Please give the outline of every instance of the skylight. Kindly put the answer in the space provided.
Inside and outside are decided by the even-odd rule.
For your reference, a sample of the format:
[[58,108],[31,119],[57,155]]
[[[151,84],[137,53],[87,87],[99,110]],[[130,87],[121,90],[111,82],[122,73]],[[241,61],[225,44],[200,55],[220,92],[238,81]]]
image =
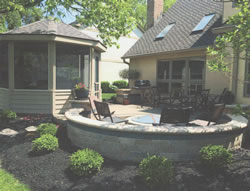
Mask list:
[[156,36],[156,38],[154,39],[158,40],[163,39],[169,31],[175,24],[176,23],[172,23],[168,25]]
[[192,32],[201,31],[205,28],[210,21],[211,21],[215,14],[213,14],[215,13],[204,16],[201,20],[196,26],[193,30]]

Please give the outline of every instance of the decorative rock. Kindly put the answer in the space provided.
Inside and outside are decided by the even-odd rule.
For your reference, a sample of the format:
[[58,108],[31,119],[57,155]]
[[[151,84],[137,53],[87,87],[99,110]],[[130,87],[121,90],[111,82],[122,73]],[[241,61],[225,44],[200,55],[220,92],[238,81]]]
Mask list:
[[7,128],[5,129],[1,131],[0,130],[0,135],[4,135],[12,137],[14,137],[19,133],[17,131]]
[[36,132],[37,131],[37,127],[35,126],[30,126],[24,129],[28,132]]

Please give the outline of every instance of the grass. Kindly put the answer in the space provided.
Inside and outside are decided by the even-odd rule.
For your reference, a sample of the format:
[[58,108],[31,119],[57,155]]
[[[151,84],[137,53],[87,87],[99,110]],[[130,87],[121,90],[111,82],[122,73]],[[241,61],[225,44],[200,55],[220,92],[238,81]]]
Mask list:
[[2,169],[0,169],[0,190],[3,191],[30,191],[29,187],[27,185],[20,183],[16,178],[15,180],[14,176]]
[[102,93],[102,99],[104,100],[108,100],[112,98],[114,96],[116,96],[116,93]]

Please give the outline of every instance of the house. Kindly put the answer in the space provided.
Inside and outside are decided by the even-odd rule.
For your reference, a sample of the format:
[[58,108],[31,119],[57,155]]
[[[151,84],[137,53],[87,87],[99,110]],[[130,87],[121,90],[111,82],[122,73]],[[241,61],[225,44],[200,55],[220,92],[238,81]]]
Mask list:
[[106,47],[99,41],[69,25],[63,23],[50,20],[43,20],[0,34],[0,109],[11,109],[17,112],[24,113],[40,113],[55,114],[62,113],[68,108],[71,90],[78,81],[83,82],[89,89],[91,94],[95,94],[100,96],[99,75],[99,62],[101,53],[105,51]]
[[[198,90],[203,88],[210,89],[212,94],[220,94],[224,88],[228,88],[234,93],[237,102],[250,104],[250,99],[246,97],[250,92],[250,83],[240,84],[230,75],[219,72],[213,72],[208,69],[207,62],[209,58],[206,51],[207,47],[213,45],[217,34],[215,29],[220,29],[227,17],[236,12],[232,2],[226,2],[210,0],[203,1],[189,0],[178,0],[166,13],[162,14],[163,8],[163,0],[148,0],[148,13],[147,24],[149,28],[139,40],[123,55],[123,59],[130,58],[130,69],[137,69],[140,73],[140,79],[146,80],[150,80],[152,85],[156,85],[162,88],[166,92],[170,92],[173,88],[183,87],[187,92],[189,88]],[[233,62],[231,73],[238,72],[238,77],[244,81],[245,77],[245,63],[236,67]],[[134,82],[130,80],[130,86],[134,86]]]
[[[117,80],[121,80],[123,79],[119,76],[119,72],[124,69],[128,69],[129,68],[128,64],[123,62],[121,58],[135,43],[143,34],[143,31],[138,27],[137,27],[131,32],[125,36],[121,36],[117,41],[119,48],[114,45],[110,47],[109,46],[103,54],[102,52],[102,56],[100,62],[100,76],[102,81],[108,81],[111,83]],[[82,28],[81,31],[90,36],[94,38],[96,38],[102,41],[100,37],[98,37],[99,33],[98,29],[97,29],[93,27],[88,27],[86,28]]]

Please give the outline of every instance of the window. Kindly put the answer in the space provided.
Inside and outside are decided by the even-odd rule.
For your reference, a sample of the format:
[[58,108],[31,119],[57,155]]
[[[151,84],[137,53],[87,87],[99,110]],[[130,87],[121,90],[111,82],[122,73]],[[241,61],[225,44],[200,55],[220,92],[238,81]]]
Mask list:
[[8,43],[0,43],[0,87],[3,88],[8,88]]
[[170,63],[168,62],[159,62],[158,65],[158,69],[157,71],[158,75],[158,79],[169,79],[169,71]]
[[184,79],[185,73],[185,60],[181,60],[179,61],[173,61],[172,70],[172,79]]
[[160,40],[164,38],[169,31],[175,24],[176,23],[172,23],[170,24],[163,29],[156,37],[155,40]]
[[18,43],[14,45],[14,49],[15,79],[15,88],[18,89],[48,89],[48,44],[46,43]]
[[190,79],[193,80],[202,80],[203,76],[204,61],[191,61],[189,62],[190,74]]
[[204,16],[201,20],[196,26],[193,30],[192,32],[201,31],[205,28],[210,21],[211,21],[215,14],[212,14]]
[[246,70],[245,76],[244,91],[244,96],[250,97],[250,57],[249,59],[250,55],[249,51],[247,51],[246,57],[247,55],[246,64],[246,68],[245,72]]
[[85,70],[84,69],[86,62],[89,62],[89,57],[85,55],[88,54],[86,49],[82,47],[78,46],[74,46],[67,44],[57,44],[56,47],[56,89],[72,89],[77,83],[82,82],[88,87],[88,82],[85,81],[85,79],[88,79],[88,76],[84,76],[89,74],[89,72]]

